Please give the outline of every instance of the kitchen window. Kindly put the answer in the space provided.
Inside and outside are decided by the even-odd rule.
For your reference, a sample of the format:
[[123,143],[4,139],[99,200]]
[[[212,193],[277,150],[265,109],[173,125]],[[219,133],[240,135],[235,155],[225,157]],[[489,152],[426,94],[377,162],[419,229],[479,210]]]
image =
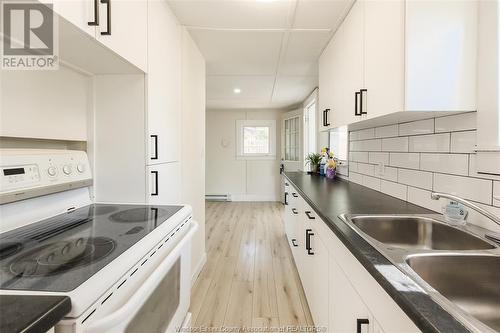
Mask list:
[[237,159],[276,159],[276,124],[274,120],[239,120],[237,123]]
[[300,117],[296,116],[285,120],[284,119],[285,138],[285,161],[299,161],[299,154],[300,142],[299,144],[300,136]]

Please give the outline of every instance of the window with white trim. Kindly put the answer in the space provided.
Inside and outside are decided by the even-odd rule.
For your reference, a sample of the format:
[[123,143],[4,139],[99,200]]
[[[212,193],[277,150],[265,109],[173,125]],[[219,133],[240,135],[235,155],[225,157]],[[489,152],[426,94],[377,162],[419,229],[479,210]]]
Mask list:
[[300,120],[299,115],[291,118],[284,120],[285,140],[285,161],[299,161],[299,152],[300,144],[299,140],[300,130]]
[[237,120],[237,158],[242,159],[276,159],[276,124],[275,120]]

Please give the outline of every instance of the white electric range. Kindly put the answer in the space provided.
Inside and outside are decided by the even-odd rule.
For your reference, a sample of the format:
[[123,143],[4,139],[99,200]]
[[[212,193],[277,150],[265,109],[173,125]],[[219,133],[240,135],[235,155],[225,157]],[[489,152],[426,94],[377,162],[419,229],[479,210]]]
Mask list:
[[0,151],[0,175],[1,179],[0,198],[0,294],[65,295],[71,297],[72,311],[55,328],[56,332],[83,332],[87,333],[116,332],[173,332],[188,324],[190,317],[188,313],[191,281],[190,260],[191,239],[198,226],[192,219],[192,209],[188,206],[159,206],[128,204],[100,204],[92,202],[90,194],[92,179],[89,162],[85,152],[64,150],[4,150]]

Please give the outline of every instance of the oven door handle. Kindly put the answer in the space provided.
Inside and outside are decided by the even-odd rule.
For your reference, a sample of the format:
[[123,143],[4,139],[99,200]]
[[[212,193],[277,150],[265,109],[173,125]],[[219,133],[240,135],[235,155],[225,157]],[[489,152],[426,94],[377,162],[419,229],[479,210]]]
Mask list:
[[197,230],[198,228],[198,223],[192,220],[190,229],[183,237],[180,241],[170,252],[157,268],[153,271],[149,277],[133,295],[129,299],[123,306],[109,315],[100,319],[93,323],[89,323],[88,327],[83,327],[83,333],[99,333],[111,331],[116,332],[124,332],[136,313],[140,310],[141,307],[148,298],[155,290],[158,285],[178,258],[183,248]]

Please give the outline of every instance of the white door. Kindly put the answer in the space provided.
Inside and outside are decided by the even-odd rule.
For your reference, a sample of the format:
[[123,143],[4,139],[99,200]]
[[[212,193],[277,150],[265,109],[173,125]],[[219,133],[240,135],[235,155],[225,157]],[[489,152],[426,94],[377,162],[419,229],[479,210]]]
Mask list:
[[175,18],[171,13],[166,1],[153,0],[148,2],[148,66],[147,77],[148,115],[149,139],[150,139],[148,164],[155,164],[168,162],[179,161],[180,141],[181,113],[180,98],[181,74],[180,76],[181,60],[180,54],[181,46],[181,30]]
[[362,119],[363,117],[355,115],[356,109],[356,98],[358,98],[358,106],[357,111],[361,111],[360,105],[361,105],[360,95],[355,95],[363,88],[364,74],[363,56],[364,52],[363,32],[364,16],[364,1],[357,1],[353,6],[338,32],[340,32],[338,45],[340,54],[340,62],[338,63],[339,81],[338,80],[340,94],[339,105],[336,109],[335,114],[335,118],[339,121],[334,121],[334,127],[336,127],[352,123]]
[[161,205],[176,204],[180,204],[180,194],[181,190],[180,185],[180,162],[173,162],[171,163],[167,163],[150,166],[149,165],[147,174],[149,178],[148,195],[148,204],[154,204]]
[[147,20],[148,4],[146,0],[100,0],[99,17],[99,25],[96,32],[96,37],[99,41],[122,57],[142,70],[147,72]]
[[404,110],[404,15],[405,5],[404,1],[365,1],[364,51],[365,57],[364,76],[367,101],[367,117],[371,118]]
[[72,1],[64,0],[42,0],[41,3],[52,4],[53,6],[53,11],[85,32],[93,37],[95,36],[96,27],[98,23],[98,16],[96,15],[99,9],[99,0],[70,0]]
[[[311,242],[313,263],[312,268],[312,287],[313,291],[312,314],[315,325],[322,327],[328,327],[329,323],[329,290],[330,286],[329,275],[329,255],[328,250],[319,235],[317,229],[313,229],[314,235]],[[316,218],[315,223],[324,223]]]
[[330,287],[329,294],[330,294],[329,301],[329,332],[356,332],[369,333],[372,325],[370,312],[350,283],[350,282],[331,255],[329,265],[329,282]]

